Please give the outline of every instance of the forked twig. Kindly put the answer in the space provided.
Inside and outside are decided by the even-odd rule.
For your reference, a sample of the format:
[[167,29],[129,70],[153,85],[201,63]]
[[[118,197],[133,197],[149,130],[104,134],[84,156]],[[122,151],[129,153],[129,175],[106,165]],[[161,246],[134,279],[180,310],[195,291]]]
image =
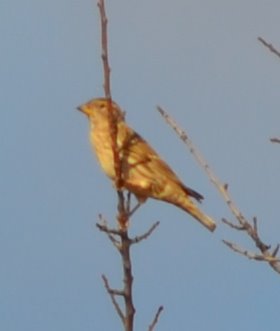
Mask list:
[[107,234],[108,237],[115,247],[119,250],[120,250],[121,244],[121,242],[115,237],[120,234],[119,233],[120,230],[119,230],[108,228],[106,220],[103,218],[101,214],[99,216],[99,221],[102,223],[97,223],[96,225],[99,230]]
[[120,292],[122,291],[119,291],[111,289],[107,278],[105,275],[102,275],[102,277],[104,284],[105,287],[117,312],[119,316],[123,323],[124,325],[125,323],[125,317],[121,309],[121,308],[116,300],[115,296],[118,295],[124,296],[122,295],[124,294]]
[[[112,289],[109,285],[107,278],[103,275],[102,278],[104,282],[105,287],[111,298],[113,304],[124,325],[125,331],[133,331],[133,327],[135,310],[133,302],[132,289],[133,280],[132,271],[132,267],[130,253],[130,249],[133,244],[140,243],[142,240],[147,239],[160,223],[156,222],[148,231],[141,235],[131,238],[128,235],[127,230],[109,228],[104,218],[100,214],[99,219],[103,224],[97,223],[96,225],[98,229],[107,235],[114,245],[118,250],[121,256],[123,269],[123,289],[120,290]],[[118,303],[115,297],[119,296],[123,297],[125,304],[124,313]],[[115,238],[119,236],[119,240]]]
[[[128,235],[127,230],[118,229],[114,229],[108,228],[106,224],[101,224],[97,223],[96,226],[110,238],[112,236],[118,236],[120,238],[120,242],[114,237],[113,242],[118,242],[118,245],[114,244],[117,248],[121,256],[122,261],[123,273],[123,288],[120,290],[112,289],[109,285],[107,278],[103,275],[102,277],[104,282],[104,285],[111,298],[113,304],[123,324],[125,331],[133,331],[134,318],[135,310],[133,302],[132,287],[133,282],[132,269],[131,259],[130,254],[131,240]],[[124,312],[120,307],[115,297],[120,295],[124,301]]]
[[259,261],[264,261],[270,263],[279,263],[280,261],[280,259],[273,257],[275,256],[270,255],[266,257],[266,256],[253,253],[243,248],[242,248],[234,243],[230,242],[226,240],[222,240],[229,248],[238,253],[247,257],[247,258]]

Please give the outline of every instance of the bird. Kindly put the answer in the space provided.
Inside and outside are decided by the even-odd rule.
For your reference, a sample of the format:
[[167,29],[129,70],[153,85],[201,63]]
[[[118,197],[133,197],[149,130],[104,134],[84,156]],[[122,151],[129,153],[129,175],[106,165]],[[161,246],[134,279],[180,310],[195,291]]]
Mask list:
[[122,188],[134,194],[139,203],[143,203],[149,198],[163,201],[174,205],[180,208],[189,214],[209,230],[214,231],[216,227],[215,222],[208,216],[202,212],[194,201],[201,202],[204,197],[199,193],[185,185],[183,183],[171,168],[150,145],[146,140],[145,140],[126,123],[124,113],[118,105],[113,100],[105,98],[94,98],[76,108],[89,118],[89,139],[101,167],[105,174],[114,182],[116,181],[116,169],[114,165],[114,155],[112,139],[112,125],[110,121],[110,115],[115,123],[116,131],[116,146],[120,167],[121,184]]

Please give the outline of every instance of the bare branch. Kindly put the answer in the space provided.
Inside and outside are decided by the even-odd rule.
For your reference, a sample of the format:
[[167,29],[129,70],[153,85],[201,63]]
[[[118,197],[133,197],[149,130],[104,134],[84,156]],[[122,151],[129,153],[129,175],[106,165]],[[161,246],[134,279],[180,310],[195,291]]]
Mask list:
[[[117,188],[118,200],[118,213],[117,218],[120,229],[125,231],[127,229],[129,221],[129,215],[126,211],[126,204],[123,192]],[[116,188],[117,186],[118,185],[120,185],[121,180],[117,180],[116,178]],[[121,177],[121,169],[119,166],[118,168],[120,172],[119,174]],[[116,163],[115,164],[116,166]],[[117,183],[118,181],[118,184]]]
[[257,219],[255,216],[253,219],[253,227],[248,223],[250,226],[246,229],[248,233],[255,243],[257,247],[263,254],[266,254],[271,247],[271,246],[264,243],[260,238],[258,232]]
[[272,255],[274,258],[277,254],[279,250],[280,245],[278,243],[277,245],[272,253]]
[[280,138],[274,137],[275,138],[270,138],[270,141],[273,143],[280,143]]
[[229,221],[224,218],[222,218],[222,222],[229,226],[229,227],[233,228],[237,230],[245,230],[245,229],[244,225],[233,224],[233,223]]
[[280,57],[280,51],[279,51],[271,44],[270,44],[263,39],[264,38],[258,37],[258,40],[273,53],[279,57]]
[[128,191],[126,199],[125,212],[128,214],[130,214],[131,196],[131,192],[129,191]]
[[125,307],[125,316],[126,314],[125,323],[125,331],[133,331],[134,318],[135,310],[133,302],[133,298],[132,289],[133,282],[132,267],[130,255],[131,240],[128,235],[127,230],[123,231],[121,237],[122,243],[120,253],[122,258],[123,270],[123,274],[124,276],[123,280],[125,297],[124,295]]
[[[133,302],[133,298],[132,287],[133,283],[132,266],[130,254],[130,248],[132,244],[133,240],[129,238],[127,230],[119,229],[114,229],[110,228],[105,224],[101,224],[97,223],[96,225],[100,231],[106,233],[109,238],[113,243],[118,250],[121,256],[123,269],[123,289],[119,290],[113,289],[109,287],[108,281],[105,276],[102,276],[105,286],[117,311],[123,322],[124,327],[125,331],[133,331],[133,327],[134,321],[135,310]],[[124,300],[125,306],[125,313],[122,313],[124,317],[121,317],[119,308],[117,308],[118,303],[116,301],[115,296],[117,295],[122,296]],[[120,237],[120,242],[113,237],[114,235]]]
[[242,248],[234,243],[230,242],[226,240],[222,240],[224,244],[226,244],[229,248],[238,253],[247,257],[247,258],[259,261],[263,261],[271,263],[279,263],[280,261],[279,259],[274,257],[271,255],[266,256],[253,253],[243,248]]
[[121,227],[125,227],[127,223],[127,219],[124,217],[125,213],[123,213],[124,207],[124,201],[123,194],[121,191],[122,182],[121,177],[121,169],[118,150],[117,145],[117,141],[118,129],[115,116],[114,115],[112,107],[112,100],[110,86],[110,75],[111,71],[109,63],[108,48],[108,37],[107,32],[108,18],[107,20],[105,5],[104,0],[98,0],[97,5],[99,9],[101,22],[101,42],[102,54],[101,56],[103,64],[104,78],[104,82],[103,86],[104,88],[105,96],[108,100],[109,104],[108,118],[110,125],[110,131],[112,143],[113,156],[114,160],[115,178],[115,183],[119,198],[119,215],[118,220]]
[[[117,118],[114,111],[110,87],[110,75],[111,71],[109,63],[108,48],[108,39],[107,30],[108,20],[106,16],[105,4],[105,0],[98,0],[97,3],[99,9],[101,22],[101,46],[102,52],[101,56],[103,65],[104,79],[104,83],[103,85],[106,99],[108,100],[108,120],[110,128],[111,144],[113,153],[115,177],[115,184],[118,196],[118,213],[117,218],[119,229],[113,229],[108,227],[106,221],[100,216],[99,218],[101,222],[96,224],[99,230],[105,233],[121,255],[123,270],[123,289],[119,290],[110,288],[107,278],[103,274],[102,278],[106,289],[111,298],[113,304],[123,324],[125,331],[133,331],[135,310],[133,302],[132,287],[133,283],[132,266],[130,254],[130,248],[133,242],[129,237],[127,230],[129,218],[138,207],[130,211],[130,193],[129,193],[126,201],[122,189],[122,175],[121,162],[117,143],[118,131],[118,125]],[[124,311],[122,311],[115,297],[115,296],[119,296],[123,297],[124,303]]]
[[131,244],[139,243],[143,240],[148,238],[157,227],[159,226],[160,222],[158,221],[155,223],[154,223],[150,229],[142,235],[134,237],[135,238],[131,239]]
[[118,229],[109,228],[107,225],[108,224],[104,224],[96,223],[96,225],[100,231],[110,234],[119,235],[117,236],[122,236],[122,231]]
[[100,231],[107,233],[116,235],[120,235],[120,230],[116,229],[107,228],[107,226],[105,225],[101,225],[103,224],[96,223],[96,225]]
[[[161,107],[157,107],[157,109],[167,122],[175,131],[187,146],[200,166],[204,169],[210,180],[220,193],[231,212],[238,221],[240,225],[236,225],[224,219],[223,222],[232,228],[246,232],[248,236],[252,239],[256,246],[261,251],[261,255],[250,253],[246,250],[240,249],[237,245],[224,241],[227,245],[229,247],[235,251],[252,259],[260,261],[266,261],[276,271],[280,274],[280,265],[279,260],[275,258],[274,252],[270,253],[270,246],[264,243],[259,237],[256,218],[253,219],[253,225],[245,218],[231,197],[228,190],[228,185],[221,182],[211,169],[202,155],[194,145],[188,136],[168,114]],[[277,248],[275,252],[279,252]]]
[[[279,57],[280,59],[280,51],[275,48],[272,44],[270,44],[263,39],[262,37],[258,37],[258,40],[273,53]],[[274,137],[269,140],[273,143],[280,143],[280,138],[276,137]]]
[[108,237],[115,247],[119,250],[120,250],[121,245],[120,241],[115,238],[114,235],[119,235],[120,237],[120,230],[112,229],[107,227],[107,225],[103,224],[96,223],[97,228],[101,231],[107,234]]
[[221,194],[223,198],[226,202],[234,216],[236,217],[241,225],[245,225],[246,221],[244,217],[234,203],[230,196],[228,192],[228,185],[221,182],[211,169],[207,162],[202,155],[194,145],[186,133],[186,132],[181,129],[175,121],[175,120],[170,117],[162,108],[158,106],[157,108],[160,113],[166,121],[174,130],[179,136],[181,139],[187,146],[200,166],[202,167],[207,174],[210,180]]
[[157,323],[158,323],[159,317],[164,308],[162,307],[164,306],[160,306],[158,309],[152,322],[148,329],[148,331],[153,331]]
[[108,280],[105,275],[102,275],[103,282],[107,292],[108,293],[115,308],[117,312],[117,313],[122,321],[123,324],[125,324],[125,317],[121,309],[121,308],[115,298],[115,295],[119,295],[123,296],[124,294],[119,291],[111,289],[109,284]]
[[110,82],[110,73],[111,71],[108,58],[108,45],[107,28],[108,20],[106,16],[106,13],[104,0],[99,0],[97,4],[98,7],[100,12],[101,24],[101,42],[102,52],[101,56],[103,64],[104,76],[104,83],[103,87],[104,87],[105,96],[107,99],[111,99]]

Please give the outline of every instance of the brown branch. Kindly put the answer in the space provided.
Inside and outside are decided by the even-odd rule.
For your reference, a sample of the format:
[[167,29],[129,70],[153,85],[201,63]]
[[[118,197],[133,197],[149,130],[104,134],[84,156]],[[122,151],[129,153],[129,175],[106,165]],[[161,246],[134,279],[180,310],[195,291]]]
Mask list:
[[101,22],[101,46],[102,52],[101,56],[103,65],[104,78],[104,82],[103,86],[104,88],[105,96],[108,100],[108,105],[109,109],[108,114],[108,120],[110,124],[110,131],[112,143],[113,157],[114,161],[115,177],[115,183],[119,198],[119,215],[118,219],[121,225],[126,225],[127,221],[124,216],[123,209],[124,211],[124,201],[123,194],[120,190],[122,185],[121,180],[121,169],[118,150],[117,143],[117,137],[118,133],[117,120],[114,115],[112,101],[110,85],[110,75],[111,71],[109,63],[108,46],[108,36],[107,32],[108,20],[106,14],[105,4],[104,0],[98,0],[97,5],[99,9]]
[[229,248],[238,253],[247,257],[247,258],[259,261],[263,261],[271,263],[279,263],[280,261],[279,259],[272,256],[266,256],[253,253],[243,248],[242,248],[234,243],[230,242],[226,240],[222,240],[224,244],[226,244]]
[[162,307],[164,306],[160,306],[158,309],[152,322],[148,329],[148,331],[153,331],[157,323],[158,323],[159,317],[164,308]]
[[263,39],[264,38],[258,37],[258,40],[273,53],[279,57],[280,59],[280,51],[279,51],[271,44],[270,44]]
[[242,226],[246,222],[244,217],[238,209],[231,198],[228,192],[228,184],[222,183],[210,168],[210,167],[202,155],[194,145],[186,133],[186,132],[181,129],[178,125],[161,107],[157,107],[158,110],[163,117],[166,121],[174,130],[179,136],[181,140],[185,143],[196,160],[200,166],[204,169],[208,176],[210,180],[218,190],[226,202],[230,209],[234,215],[239,221]]
[[[132,290],[133,279],[130,255],[130,249],[131,243],[127,231],[129,215],[126,211],[130,204],[129,199],[126,203],[122,190],[122,181],[121,183],[122,172],[120,158],[117,143],[118,129],[116,116],[119,116],[114,111],[110,87],[110,75],[111,71],[109,63],[108,48],[108,37],[107,30],[108,20],[106,15],[105,4],[104,0],[98,0],[97,4],[99,9],[101,22],[101,46],[102,52],[101,56],[103,65],[104,79],[104,83],[103,85],[106,99],[108,100],[108,118],[110,129],[111,141],[113,154],[115,175],[115,184],[118,196],[118,213],[117,218],[119,226],[119,230],[109,229],[106,224],[97,224],[97,227],[108,236],[111,241],[121,254],[123,269],[123,289],[119,291],[113,290],[111,289],[105,276],[103,278],[106,289],[110,296],[114,306],[118,313],[122,321],[125,331],[133,331],[133,326],[135,310],[133,303]],[[125,303],[125,312],[122,312],[115,298],[115,295],[122,295]],[[116,235],[120,237],[120,242],[115,237]]]
[[[100,231],[104,232],[109,238],[112,242],[111,236],[116,236],[120,237],[120,242],[113,237],[113,241],[114,245],[118,250],[121,256],[122,263],[123,269],[123,288],[120,290],[113,289],[109,287],[108,281],[105,276],[102,276],[106,289],[110,296],[113,304],[116,310],[122,321],[125,331],[133,331],[133,327],[134,321],[135,310],[133,302],[133,297],[132,288],[133,282],[132,267],[130,253],[130,248],[133,242],[133,240],[129,238],[127,230],[109,228],[106,224],[101,224],[97,223],[96,225]],[[115,298],[116,295],[123,297],[125,305],[125,312],[122,312]],[[116,241],[119,244],[115,244]]]
[[235,224],[229,221],[224,218],[222,218],[222,222],[229,226],[229,227],[233,228],[237,230],[245,230],[245,229],[244,225],[241,225]]
[[[125,331],[133,331],[133,327],[134,321],[135,310],[133,302],[132,288],[133,282],[132,267],[130,253],[130,249],[133,244],[138,243],[145,239],[147,239],[158,226],[160,223],[158,222],[154,223],[150,229],[142,235],[131,238],[128,235],[127,230],[109,228],[105,222],[104,218],[99,214],[99,218],[104,224],[97,223],[96,225],[100,231],[106,234],[113,243],[118,250],[121,256],[123,269],[123,288],[120,290],[112,289],[109,285],[107,278],[103,275],[102,277],[106,289],[111,298],[113,304],[123,323]],[[149,328],[149,330],[153,330],[158,320],[160,314],[163,309],[162,305],[158,310],[153,322]],[[119,296],[123,297],[125,304],[125,314],[121,309],[117,301],[116,300],[115,296]],[[120,242],[114,237],[111,236],[116,236],[120,237]]]
[[[262,37],[258,37],[258,40],[273,53],[279,57],[280,57],[280,51],[275,48],[272,44],[270,44],[263,39]],[[276,137],[274,137],[269,140],[273,143],[280,143],[280,138]]]
[[[127,203],[126,203],[123,192],[120,190],[119,190],[117,185],[121,184],[120,183],[120,180],[116,180],[116,183],[118,198],[118,213],[117,218],[120,229],[120,230],[127,231],[127,229],[129,222],[129,213],[126,212],[126,206],[129,202],[128,200]],[[120,170],[121,170],[119,166],[118,168]],[[117,184],[118,181],[119,184]]]
[[120,229],[109,228],[105,219],[100,213],[99,216],[99,221],[102,223],[97,223],[96,225],[100,231],[104,232],[108,234],[111,234],[121,236],[122,232]]
[[118,235],[121,236],[121,231],[122,230],[109,228],[105,225],[97,223],[96,225],[100,231],[110,234]]
[[[237,230],[242,230],[246,232],[253,241],[258,249],[261,251],[264,261],[268,262],[271,267],[280,274],[280,265],[279,261],[275,257],[274,252],[270,252],[270,246],[264,243],[260,238],[258,233],[257,222],[256,218],[253,219],[253,225],[245,218],[231,197],[228,190],[228,185],[221,182],[211,169],[206,161],[202,155],[194,145],[188,136],[168,114],[161,107],[157,107],[158,110],[163,117],[166,121],[175,131],[181,139],[187,146],[200,166],[204,169],[210,180],[217,189],[228,206],[229,209],[239,223],[239,225],[234,225],[233,223],[223,220],[224,223]],[[256,254],[255,256],[260,256]]]
[[120,245],[121,245],[120,241],[115,238],[114,235],[119,235],[119,231],[121,230],[112,229],[108,228],[106,224],[104,224],[96,223],[97,228],[102,232],[106,233],[108,237],[115,247],[119,250],[120,250]]
[[[106,15],[105,0],[98,0],[97,4],[100,13],[101,27],[101,47],[102,51],[101,56],[103,65],[104,81],[103,85],[105,97],[108,101],[108,120],[110,129],[111,143],[113,155],[115,178],[115,184],[118,196],[118,213],[117,218],[119,229],[113,229],[108,227],[105,219],[99,214],[100,223],[95,224],[99,230],[106,234],[109,239],[117,249],[121,256],[123,269],[123,288],[120,290],[112,289],[109,284],[108,280],[104,274],[102,277],[105,288],[110,297],[113,304],[122,322],[125,331],[133,331],[135,310],[133,302],[133,298],[132,287],[133,283],[132,266],[130,254],[130,248],[132,244],[141,241],[149,236],[159,224],[159,222],[155,223],[146,233],[133,239],[129,238],[127,228],[130,216],[138,209],[139,205],[130,210],[130,194],[129,192],[126,200],[122,190],[122,174],[121,163],[117,141],[118,133],[118,114],[114,110],[110,87],[110,77],[111,69],[109,64],[108,45],[108,36],[107,32],[108,20]],[[116,295],[122,297],[124,301],[124,309],[122,310],[116,299]],[[150,330],[153,329],[159,317],[162,307],[160,307],[151,326]]]
[[133,331],[133,327],[134,321],[135,310],[133,302],[133,298],[132,287],[133,283],[132,266],[131,262],[130,253],[131,241],[128,235],[127,230],[124,230],[121,237],[122,244],[120,252],[122,259],[123,268],[123,272],[124,278],[123,277],[124,288],[123,290],[125,294],[124,296],[125,306],[125,331]]
[[269,140],[273,143],[280,143],[280,138],[275,137],[273,138],[272,138]]
[[108,280],[105,275],[102,275],[103,282],[107,292],[108,293],[115,308],[119,316],[123,323],[124,325],[125,323],[125,317],[121,309],[121,308],[116,300],[115,296],[118,295],[123,295],[121,292],[121,291],[114,290],[110,288]]
[[156,228],[157,227],[159,226],[160,222],[158,221],[155,223],[154,223],[150,229],[142,235],[134,237],[135,238],[131,239],[131,244],[139,243],[143,240],[148,238]]
[[104,83],[103,88],[104,86],[105,97],[110,100],[111,99],[110,82],[110,73],[111,71],[108,58],[108,45],[107,28],[108,20],[106,16],[106,13],[104,0],[99,0],[97,4],[98,7],[100,12],[101,24],[101,42],[102,52],[101,56],[103,64],[104,76]]
[[[123,269],[123,288],[120,290],[112,289],[109,285],[107,278],[103,274],[102,278],[106,289],[111,298],[111,300],[115,308],[123,323],[125,331],[133,331],[134,318],[135,312],[133,301],[132,288],[133,282],[132,267],[130,253],[130,248],[133,244],[138,243],[145,239],[147,239],[158,226],[160,222],[155,222],[152,226],[147,232],[142,235],[131,238],[128,235],[127,230],[115,229],[108,228],[106,224],[96,224],[99,230],[107,234],[111,240],[110,236],[115,235],[120,237],[121,242],[117,247],[119,252],[121,256]],[[156,314],[152,323],[149,327],[149,331],[152,331],[157,323],[161,312],[164,308],[160,306]],[[125,304],[125,314],[121,309],[117,301],[116,300],[115,296],[119,296],[123,297]],[[113,241],[116,241],[115,237]]]

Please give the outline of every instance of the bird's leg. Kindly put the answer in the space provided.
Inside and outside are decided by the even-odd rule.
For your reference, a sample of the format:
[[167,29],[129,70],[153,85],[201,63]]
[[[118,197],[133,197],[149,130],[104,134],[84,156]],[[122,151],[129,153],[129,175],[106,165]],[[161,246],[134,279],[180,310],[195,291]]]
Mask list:
[[127,194],[125,202],[125,211],[127,216],[129,217],[140,207],[141,203],[138,201],[137,205],[130,210],[131,204],[131,194],[133,194],[129,191],[127,191]]
[[129,191],[128,190],[126,200],[126,204],[125,209],[127,214],[129,215],[130,211],[131,196],[131,192]]
[[136,210],[144,203],[140,202],[136,202],[138,203],[130,210],[128,214],[130,218],[134,213],[135,211],[136,213]]
[[[139,208],[147,199],[147,198],[136,195],[135,196],[137,200],[137,204],[130,210],[128,208],[128,213],[129,217],[133,215]],[[129,193],[131,194],[130,191]]]

